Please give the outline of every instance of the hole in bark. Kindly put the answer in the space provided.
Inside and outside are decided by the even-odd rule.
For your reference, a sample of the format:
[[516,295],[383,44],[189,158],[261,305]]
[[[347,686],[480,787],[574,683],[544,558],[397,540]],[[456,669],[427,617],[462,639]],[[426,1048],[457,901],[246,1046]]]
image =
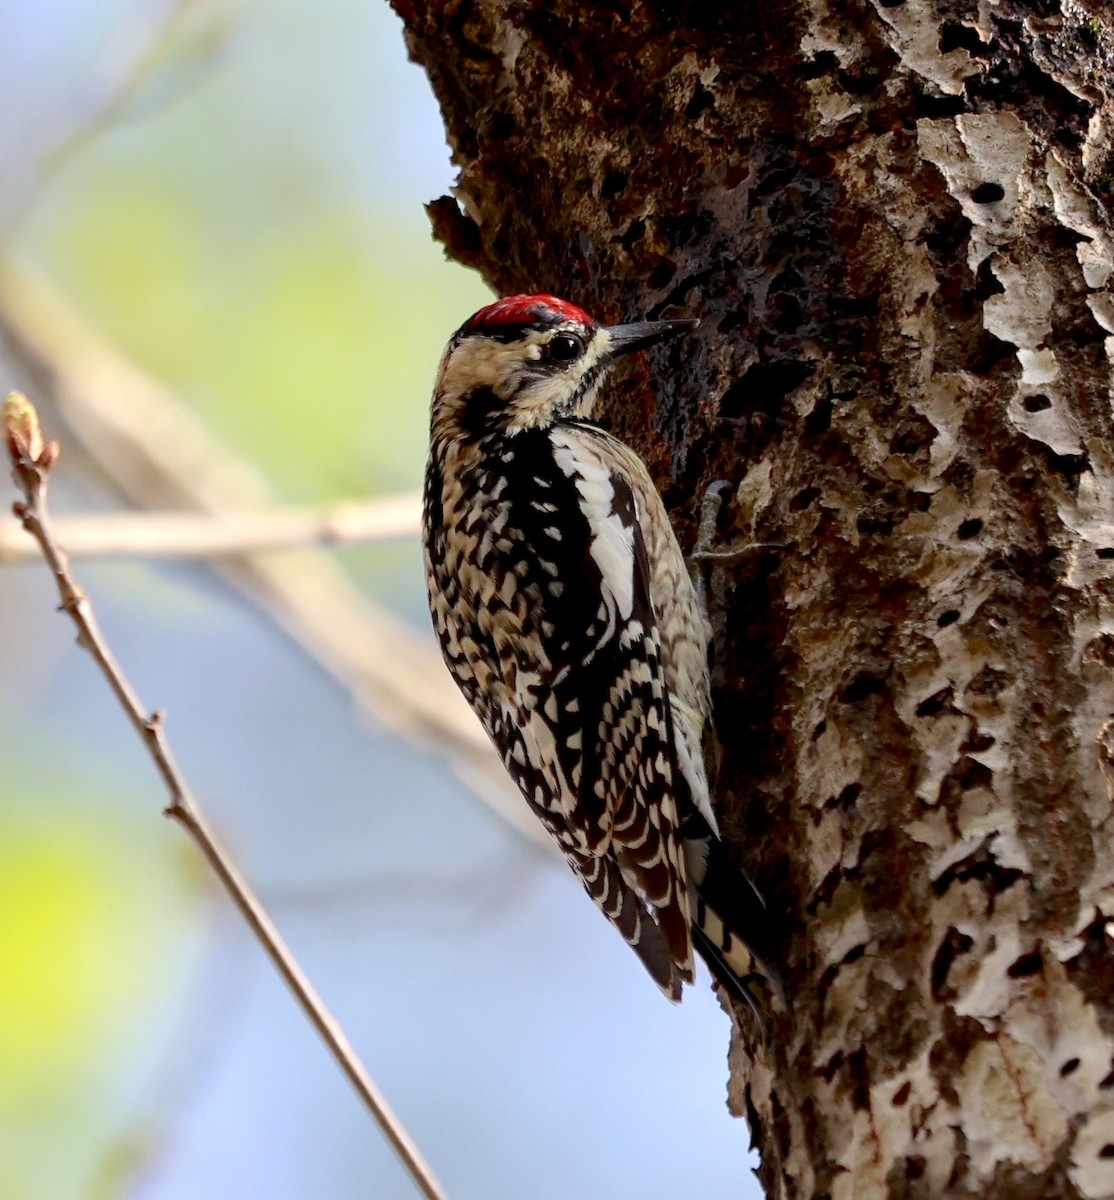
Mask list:
[[891,453],[906,456],[915,456],[920,452],[927,451],[936,437],[937,430],[927,419],[919,415],[915,417],[907,418],[899,427],[891,439],[890,448]]
[[[991,700],[997,700],[1009,682],[1009,677],[1005,672],[986,665],[969,683],[965,693],[986,697]],[[1009,623],[1001,616],[999,627],[1005,627]]]
[[1114,1158],[1114,1144],[1106,1143],[1099,1152],[1098,1157],[1105,1159]]
[[1051,454],[1052,465],[1063,477],[1073,491],[1077,488],[1079,476],[1090,468],[1089,460],[1085,454],[1073,454],[1063,455]]
[[971,197],[976,203],[983,204],[995,203],[1003,199],[1005,195],[1004,189],[999,184],[991,182],[984,182],[973,189]]
[[967,753],[980,753],[992,747],[995,742],[995,738],[987,734],[974,734],[962,745],[961,749]]
[[781,294],[771,298],[775,302],[770,306],[777,311],[772,314],[771,327],[778,332],[785,333],[792,333],[804,323],[806,319],[804,310],[800,302],[795,296]]
[[991,264],[993,258],[987,257],[978,267],[975,278],[975,285],[972,291],[973,298],[977,301],[984,302],[993,296],[1004,294],[1005,290],[1004,286],[994,273]]
[[849,965],[859,960],[864,956],[866,949],[865,943],[859,944],[853,947],[846,953],[841,961],[841,965]]
[[728,333],[744,325],[748,318],[747,312],[743,309],[739,309],[728,313],[723,317],[717,326],[717,330],[722,334]]
[[974,943],[970,936],[961,932],[953,926],[948,929],[934,957],[931,972],[931,988],[933,996],[937,999],[942,999],[948,974],[956,959],[970,950]]
[[905,0],[879,0],[879,6],[883,8],[892,8],[901,7],[905,2]]
[[790,501],[789,507],[791,511],[798,512],[808,508],[821,494],[821,489],[814,487],[807,487],[798,492]]
[[1103,547],[1095,549],[1096,556],[1101,559],[1114,559],[1114,547]]
[[806,418],[804,425],[804,432],[810,435],[819,435],[830,429],[833,406],[831,398],[823,395],[817,402]]
[[676,273],[676,264],[671,260],[665,259],[652,270],[649,276],[650,287],[661,289],[668,285]]
[[843,703],[851,704],[858,703],[865,699],[882,691],[884,687],[884,677],[868,672],[860,672],[844,690],[840,697]]
[[923,1156],[916,1155],[906,1157],[905,1164],[905,1174],[907,1179],[912,1180],[919,1179],[924,1175],[926,1168],[926,1160]]
[[914,101],[914,114],[916,118],[936,119],[955,116],[968,111],[968,105],[963,95],[934,95],[926,91],[918,95]]
[[960,613],[958,610],[952,609],[944,612],[937,620],[938,626],[942,628],[946,627],[954,623],[959,619]]
[[1080,1059],[1077,1057],[1073,1057],[1064,1062],[1060,1070],[1061,1077],[1067,1077],[1074,1073],[1080,1065]]
[[902,1107],[907,1101],[911,1092],[911,1082],[907,1080],[901,1086],[895,1093],[891,1102],[894,1107]]
[[1034,413],[1046,410],[1051,407],[1052,402],[1048,396],[1043,394],[1034,394],[1024,398],[1023,406],[1027,412]]
[[1012,978],[1021,978],[1030,976],[1040,973],[1043,968],[1043,953],[1039,950],[1035,950],[1019,957],[1007,970],[1008,976]]
[[951,705],[954,695],[952,687],[947,686],[920,703],[915,710],[915,715],[920,718],[937,716]]
[[[990,896],[1000,895],[1014,885],[1022,876],[1021,869],[1003,867],[988,849],[991,838],[989,834],[976,850],[944,871],[932,884],[934,893],[938,896],[944,895],[954,882],[979,881]],[[978,765],[988,778],[992,776],[988,769],[965,757],[962,762],[966,764]],[[970,785],[960,780],[961,789],[966,790]],[[949,781],[954,777],[954,773],[949,776]]]
[[930,509],[933,497],[932,493],[924,492],[913,492],[910,498],[910,506],[914,511],[921,512],[926,512]]
[[818,740],[820,736],[822,736],[826,729],[826,719],[822,719],[817,725],[813,731],[811,736],[813,741]]
[[714,106],[715,100],[713,93],[702,86],[698,86],[685,108],[685,116],[691,120],[695,119],[700,113]]
[[1114,1070],[1112,1070],[1098,1085],[1101,1090],[1107,1090],[1114,1087]]
[[605,173],[600,190],[602,198],[612,199],[626,189],[630,178],[626,172],[612,168],[608,168]]
[[646,226],[645,221],[641,219],[637,219],[632,221],[628,228],[622,236],[620,240],[622,246],[629,251],[639,241],[644,237]]
[[962,522],[957,529],[957,537],[961,540],[968,540],[974,537],[982,530],[984,523],[981,519],[975,518],[971,518]]
[[825,1082],[830,1083],[843,1064],[844,1056],[842,1051],[837,1051],[828,1062],[822,1065],[819,1069],[818,1073]]
[[821,50],[802,64],[801,71],[803,79],[815,79],[834,71],[838,69],[839,63],[836,54],[829,50]]
[[870,1107],[869,1070],[866,1051],[864,1047],[860,1047],[849,1056],[847,1061],[848,1073],[852,1082],[850,1097],[851,1108],[860,1111],[868,1111]]
[[847,809],[851,808],[856,802],[862,791],[862,784],[855,782],[844,787],[837,798],[836,802],[838,806]]
[[980,56],[984,54],[986,49],[976,29],[959,21],[951,21],[943,24],[938,44],[941,54],[946,54],[958,49],[965,49],[974,56]]
[[949,778],[955,780],[963,791],[968,791],[983,787],[990,787],[993,782],[993,771],[983,763],[964,755],[959,761],[955,770],[950,773]]
[[878,534],[887,535],[892,532],[894,521],[893,516],[887,513],[866,513],[859,516],[856,522],[857,531],[864,534]]
[[726,419],[748,418],[752,423],[761,418],[771,423],[777,421],[785,407],[785,397],[794,391],[802,381],[812,373],[813,365],[789,360],[770,364],[754,363],[721,396],[719,402],[719,415]]

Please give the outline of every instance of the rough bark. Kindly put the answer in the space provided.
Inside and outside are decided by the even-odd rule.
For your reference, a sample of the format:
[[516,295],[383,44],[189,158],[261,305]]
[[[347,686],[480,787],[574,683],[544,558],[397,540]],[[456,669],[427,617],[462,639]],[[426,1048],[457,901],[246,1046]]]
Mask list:
[[660,349],[612,392],[605,419],[644,453],[689,541],[705,487],[723,477],[737,485],[719,530],[725,540],[785,543],[784,552],[754,552],[716,575],[716,722],[726,752],[718,799],[729,843],[769,900],[792,1006],[763,1044],[745,1020],[732,1039],[730,1103],[750,1120],[771,1197],[1096,1197],[1114,1196],[1114,961],[1107,921],[1113,914],[1114,439],[1112,435],[1114,20],[1104,0],[771,0],[748,4],[531,0],[393,0],[442,106],[460,179],[455,194],[430,206],[437,236],[502,292],[545,289],[570,296],[604,319],[692,312],[705,319],[693,341]]

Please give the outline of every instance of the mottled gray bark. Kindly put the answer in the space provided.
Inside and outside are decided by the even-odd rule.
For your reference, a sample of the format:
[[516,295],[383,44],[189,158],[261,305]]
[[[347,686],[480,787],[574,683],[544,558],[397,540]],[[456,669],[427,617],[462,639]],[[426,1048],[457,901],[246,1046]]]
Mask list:
[[442,105],[460,178],[456,197],[430,206],[436,231],[454,256],[479,268],[499,291],[554,290],[607,319],[695,312],[705,323],[689,344],[663,346],[612,392],[605,419],[644,453],[690,543],[702,493],[717,478],[736,485],[720,528],[724,540],[786,543],[784,552],[754,552],[718,574],[716,713],[725,756],[718,798],[728,841],[769,900],[794,1011],[774,1020],[765,1045],[745,1019],[731,1049],[730,1103],[751,1121],[771,1197],[1114,1197],[1114,960],[1107,916],[1114,917],[1111,783],[1114,778],[1114,444],[1111,409],[1114,129],[1114,19],[1105,0],[765,0],[761,3],[592,3],[585,0],[394,0]]

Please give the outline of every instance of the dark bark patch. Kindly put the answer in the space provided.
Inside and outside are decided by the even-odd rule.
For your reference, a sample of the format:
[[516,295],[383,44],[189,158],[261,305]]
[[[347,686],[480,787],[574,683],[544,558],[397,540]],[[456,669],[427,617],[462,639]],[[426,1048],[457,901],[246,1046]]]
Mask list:
[[610,200],[619,196],[628,187],[629,177],[627,172],[613,168],[606,169],[600,188],[600,194],[602,198]]
[[931,971],[931,994],[938,1000],[953,1000],[956,994],[956,988],[946,988],[947,977],[956,959],[970,950],[974,943],[972,938],[953,927],[949,927],[933,959]]
[[920,718],[936,717],[945,711],[953,711],[954,689],[948,686],[922,701],[915,710],[915,715]]
[[697,87],[684,109],[685,115],[689,120],[694,120],[703,112],[715,106],[715,97],[713,93],[702,86]]
[[846,704],[856,704],[883,691],[885,686],[885,677],[879,674],[863,671],[858,674],[844,689],[840,696],[840,700]]
[[866,535],[878,535],[887,536],[892,532],[895,522],[894,514],[883,511],[870,511],[859,515],[856,521],[856,528],[859,533]]
[[938,44],[941,55],[945,55],[957,49],[965,50],[974,58],[985,56],[987,48],[978,31],[970,25],[956,20],[949,20],[942,24]]
[[1022,978],[1038,974],[1043,971],[1044,961],[1042,952],[1038,949],[1022,955],[1010,965],[1006,972],[1010,978]]
[[924,1174],[926,1170],[926,1160],[923,1156],[917,1155],[912,1155],[905,1158],[904,1172],[906,1180],[913,1181],[919,1180]]
[[796,390],[799,385],[812,374],[814,364],[798,361],[783,361],[772,363],[753,363],[739,379],[730,385],[720,398],[718,410],[722,417],[735,418],[757,411],[764,412],[773,417],[780,416],[786,397]]
[[860,1046],[848,1056],[847,1061],[848,1073],[852,1084],[850,1098],[852,1108],[859,1111],[867,1111],[870,1106],[870,1077],[866,1049]]
[[826,432],[830,429],[833,410],[833,403],[831,398],[825,395],[820,397],[805,419],[804,428],[805,435],[817,436]]
[[1014,885],[1023,875],[1022,870],[1003,866],[988,848],[993,837],[989,834],[976,849],[940,874],[933,882],[933,890],[938,895],[943,895],[956,882],[978,881],[982,884],[992,904],[994,898]]
[[964,753],[971,754],[981,753],[991,748],[996,743],[994,736],[973,731],[960,747]]
[[847,811],[851,810],[862,792],[862,785],[856,782],[846,785],[841,791],[835,801],[836,806]]
[[[793,496],[789,503],[790,512],[800,512],[810,507],[815,500],[822,494],[819,488],[810,486],[802,489]],[[1114,550],[1110,555],[1114,558]]]
[[927,463],[929,450],[937,435],[936,427],[923,415],[914,413],[907,416],[898,426],[890,442],[890,452],[908,458],[916,462]]

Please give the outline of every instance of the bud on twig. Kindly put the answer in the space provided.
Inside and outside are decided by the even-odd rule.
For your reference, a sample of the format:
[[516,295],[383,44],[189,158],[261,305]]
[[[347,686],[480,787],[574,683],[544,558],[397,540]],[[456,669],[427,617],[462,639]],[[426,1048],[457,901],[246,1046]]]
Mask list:
[[5,397],[2,414],[6,445],[11,459],[25,458],[37,463],[43,447],[40,423],[35,409],[29,400],[19,392],[12,391]]
[[13,390],[5,397],[2,413],[5,443],[8,453],[15,465],[20,460],[27,460],[44,472],[49,471],[57,460],[60,452],[60,446],[55,440],[44,444],[38,413],[27,397]]

